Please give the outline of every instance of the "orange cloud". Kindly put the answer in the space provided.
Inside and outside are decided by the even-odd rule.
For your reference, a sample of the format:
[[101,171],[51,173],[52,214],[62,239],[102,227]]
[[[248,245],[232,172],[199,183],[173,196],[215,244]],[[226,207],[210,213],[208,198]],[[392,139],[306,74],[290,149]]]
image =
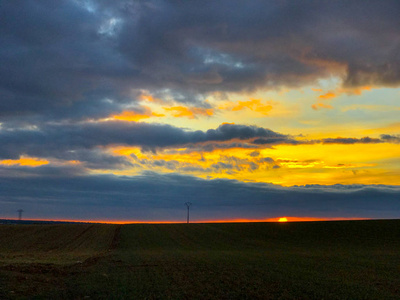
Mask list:
[[[319,96],[319,99],[325,100],[329,100],[337,97],[344,93],[345,93],[349,95],[361,95],[363,91],[369,91],[373,88],[370,86],[362,86],[364,87],[350,88],[340,88],[335,90],[335,92],[331,91]],[[318,92],[322,92],[322,89],[316,89],[312,88],[312,90]]]
[[153,95],[147,94],[141,94],[139,97],[139,101],[145,101],[153,103],[163,103],[163,100],[160,99],[152,96]]
[[324,99],[325,100],[335,98],[337,95],[335,93],[331,92],[328,92],[324,94],[319,96],[320,99]]
[[319,110],[324,108],[328,109],[332,109],[333,107],[330,105],[322,103],[318,103],[311,106],[314,110]]
[[266,115],[273,109],[272,105],[268,104],[263,104],[260,99],[252,99],[248,101],[239,101],[237,105],[231,108],[232,111],[238,111],[242,110],[246,108],[251,110],[254,111],[259,112],[265,115]]
[[110,116],[114,119],[118,120],[135,122],[138,121],[152,117],[161,117],[165,115],[161,114],[158,114],[151,111],[149,107],[144,107],[145,111],[143,113],[139,113],[134,111],[123,111],[121,114],[117,115]]
[[[370,86],[362,86],[364,87],[350,88],[340,88],[335,90],[335,92],[330,91],[324,94],[319,96],[320,99],[328,100],[336,97],[341,95],[341,94],[345,93],[349,95],[361,95],[363,91],[369,91],[373,88]],[[318,89],[311,89],[314,91],[318,91],[322,92],[322,90]]]
[[369,91],[373,88],[370,86],[362,86],[364,87],[350,88],[345,89],[342,91],[350,95],[361,95],[363,91]]
[[4,165],[9,166],[17,165],[22,166],[36,167],[48,164],[50,162],[49,161],[42,159],[26,157],[23,157],[17,160],[4,160],[0,161],[0,164]]
[[186,117],[190,119],[198,118],[197,117],[198,115],[202,116],[206,116],[208,117],[213,115],[213,109],[199,108],[195,108],[197,107],[190,108],[182,106],[176,106],[174,107],[163,107],[164,110],[167,111],[171,112],[174,117]]
[[312,88],[311,87],[312,91],[318,92],[322,92],[322,89],[318,88]]

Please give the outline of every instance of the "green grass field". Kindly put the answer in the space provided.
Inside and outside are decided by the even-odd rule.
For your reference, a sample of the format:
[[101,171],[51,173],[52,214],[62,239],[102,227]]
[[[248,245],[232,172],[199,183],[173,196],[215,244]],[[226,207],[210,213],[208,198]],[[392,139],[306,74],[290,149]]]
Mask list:
[[353,221],[331,222],[210,224],[130,225],[97,225],[75,224],[53,225],[0,225],[0,299],[400,299],[400,220],[379,221]]

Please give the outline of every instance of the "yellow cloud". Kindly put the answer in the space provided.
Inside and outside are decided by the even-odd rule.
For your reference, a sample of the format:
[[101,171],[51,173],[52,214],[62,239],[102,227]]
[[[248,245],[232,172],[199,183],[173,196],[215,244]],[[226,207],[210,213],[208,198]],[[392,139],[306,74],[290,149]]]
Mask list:
[[315,110],[319,110],[324,108],[326,109],[330,109],[334,108],[330,105],[322,103],[315,103],[317,104],[313,104],[311,107]]
[[149,102],[153,103],[157,103],[160,104],[164,102],[163,100],[152,96],[152,95],[145,93],[144,93],[139,96],[139,101]]
[[258,112],[264,115],[268,115],[268,113],[273,109],[272,105],[262,103],[260,99],[252,99],[248,101],[239,101],[236,105],[231,108],[229,108],[233,111],[239,111],[247,108],[253,111]]
[[350,88],[346,88],[341,90],[341,92],[348,93],[346,94],[353,95],[361,95],[363,91],[370,91],[372,88],[372,86],[362,86],[364,87]]
[[201,108],[194,107],[190,108],[182,106],[176,106],[172,107],[163,107],[164,111],[171,112],[172,116],[179,118],[182,117],[186,117],[190,119],[198,118],[196,117],[198,116],[208,116],[206,117],[212,116],[214,112],[213,109]]
[[321,161],[309,160],[300,161],[296,159],[295,160],[289,159],[284,159],[281,158],[277,159],[277,164],[278,162],[280,166],[290,168],[311,168],[322,165],[325,162]]
[[[320,99],[323,100],[330,100],[339,96],[344,93],[348,94],[349,95],[361,95],[363,91],[369,91],[373,88],[370,86],[362,86],[364,87],[350,88],[338,88],[334,90],[336,91],[329,91],[317,97]],[[316,89],[312,88],[312,90],[318,92],[322,92],[322,89]]]
[[15,165],[32,167],[36,167],[48,164],[50,162],[44,159],[35,158],[27,157],[21,157],[20,159],[16,160],[2,160],[1,159],[0,164],[8,166],[13,166]]
[[328,92],[324,94],[319,96],[320,99],[322,99],[326,100],[331,99],[336,97],[338,96],[334,93],[332,92]]
[[135,122],[152,117],[161,117],[165,115],[163,114],[159,114],[152,112],[150,108],[146,107],[144,107],[144,111],[143,113],[139,113],[134,111],[124,111],[120,114],[116,115],[113,115],[110,117],[116,120],[126,121]]
[[[273,148],[260,148],[251,150],[238,147],[225,149],[221,148],[202,150],[206,144],[199,145],[197,149],[183,147],[178,149],[159,149],[157,153],[143,152],[137,147],[115,147],[109,149],[113,154],[124,156],[136,166],[129,170],[116,170],[111,172],[121,175],[131,175],[146,170],[164,173],[177,172],[204,178],[219,178],[234,179],[243,181],[266,182],[288,186],[310,184],[391,184],[399,184],[398,179],[400,175],[398,171],[399,162],[393,161],[393,157],[400,157],[400,147],[396,144],[380,143],[378,144],[331,144],[327,145],[321,144],[297,145],[278,145]],[[250,151],[257,151],[257,155],[249,155]]]

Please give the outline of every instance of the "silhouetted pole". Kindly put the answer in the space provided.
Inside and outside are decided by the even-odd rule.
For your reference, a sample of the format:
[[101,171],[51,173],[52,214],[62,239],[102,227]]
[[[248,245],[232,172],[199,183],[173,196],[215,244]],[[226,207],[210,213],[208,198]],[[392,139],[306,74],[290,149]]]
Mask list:
[[22,214],[23,210],[22,209],[18,209],[20,210],[17,210],[19,216],[19,220],[23,219],[22,218]]
[[193,204],[190,202],[186,202],[185,204],[187,207],[187,224],[189,224],[189,214],[190,206]]

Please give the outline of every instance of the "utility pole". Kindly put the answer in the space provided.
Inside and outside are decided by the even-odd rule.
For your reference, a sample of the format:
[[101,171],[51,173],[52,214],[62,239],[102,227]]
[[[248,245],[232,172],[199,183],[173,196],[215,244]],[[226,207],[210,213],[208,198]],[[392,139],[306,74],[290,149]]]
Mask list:
[[18,209],[20,210],[17,210],[19,218],[17,219],[21,220],[22,218],[22,214],[23,210],[22,209]]
[[193,204],[190,202],[186,202],[185,204],[187,207],[187,224],[189,224],[189,214],[190,206]]

